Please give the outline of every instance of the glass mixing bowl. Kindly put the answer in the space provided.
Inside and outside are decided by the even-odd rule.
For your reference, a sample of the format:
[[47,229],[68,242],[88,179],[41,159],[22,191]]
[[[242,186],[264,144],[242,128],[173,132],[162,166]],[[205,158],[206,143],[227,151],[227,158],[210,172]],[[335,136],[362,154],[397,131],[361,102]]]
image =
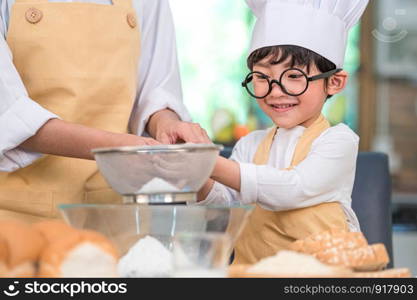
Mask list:
[[210,232],[227,233],[231,239],[232,247],[242,230],[252,209],[252,206],[229,206],[175,205],[118,204],[113,205],[77,204],[65,204],[59,205],[59,209],[68,224],[78,229],[88,229],[97,231],[103,234],[112,241],[122,256],[140,239],[146,236],[157,238],[164,246],[171,250],[173,237],[178,233],[203,233]]

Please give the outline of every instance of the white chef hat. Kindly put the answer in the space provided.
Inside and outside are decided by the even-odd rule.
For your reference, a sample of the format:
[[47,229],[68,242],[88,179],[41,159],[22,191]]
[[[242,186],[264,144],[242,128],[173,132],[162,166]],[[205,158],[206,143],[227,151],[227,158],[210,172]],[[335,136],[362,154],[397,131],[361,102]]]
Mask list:
[[258,49],[269,46],[286,45],[294,45],[304,47],[317,53],[334,63],[338,68],[343,66],[346,48],[348,32],[358,21],[368,4],[368,0],[245,0],[257,18],[252,37],[249,54]]

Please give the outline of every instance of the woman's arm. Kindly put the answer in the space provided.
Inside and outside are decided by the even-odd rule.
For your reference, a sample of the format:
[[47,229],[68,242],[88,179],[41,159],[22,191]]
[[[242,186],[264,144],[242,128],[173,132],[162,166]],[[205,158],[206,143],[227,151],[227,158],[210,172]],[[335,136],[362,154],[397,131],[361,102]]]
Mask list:
[[[13,63],[12,55],[4,36],[6,29],[3,25],[6,24],[3,14],[0,14],[0,115],[0,171],[10,172],[26,166],[30,164],[41,156],[39,153],[29,152],[19,148],[20,144],[32,136],[49,120],[54,118],[58,118],[58,116],[47,110],[28,97],[28,93]],[[1,8],[0,12],[3,13]]]
[[38,152],[48,154],[87,159],[94,159],[91,149],[103,147],[128,146],[158,144],[155,140],[130,134],[113,133],[67,122],[59,119],[51,119],[42,126],[35,135],[29,138],[19,146],[27,151]]

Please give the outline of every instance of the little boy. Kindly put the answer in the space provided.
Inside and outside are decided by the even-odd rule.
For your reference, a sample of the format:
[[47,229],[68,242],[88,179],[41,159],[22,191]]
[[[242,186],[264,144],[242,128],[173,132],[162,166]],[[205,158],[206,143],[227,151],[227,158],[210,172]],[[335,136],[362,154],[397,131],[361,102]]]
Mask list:
[[251,71],[246,77],[242,84],[276,126],[271,129],[252,132],[237,143],[229,160],[219,157],[211,178],[197,194],[201,204],[232,203],[255,204],[255,208],[236,244],[234,263],[253,264],[265,257],[273,255],[279,250],[288,248],[293,241],[334,227],[359,232],[359,223],[351,207],[351,196],[354,180],[359,137],[344,123],[331,127],[321,112],[326,99],[342,91],[346,85],[348,74],[342,69],[346,46],[348,30],[359,20],[369,0],[325,0],[299,1],[277,0],[246,0],[257,18],[252,38],[248,66]]

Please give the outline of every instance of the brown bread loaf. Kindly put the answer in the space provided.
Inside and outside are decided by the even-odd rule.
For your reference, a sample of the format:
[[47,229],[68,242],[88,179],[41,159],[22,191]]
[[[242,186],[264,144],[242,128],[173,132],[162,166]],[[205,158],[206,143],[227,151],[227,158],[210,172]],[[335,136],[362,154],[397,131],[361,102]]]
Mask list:
[[310,236],[304,239],[295,241],[291,246],[291,250],[304,253],[313,254],[318,252],[324,249],[332,248],[345,249],[353,249],[361,247],[367,246],[368,244],[362,232],[349,232],[338,229],[331,229],[331,230],[316,234]]
[[384,245],[382,244],[369,245],[361,232],[350,232],[338,229],[332,229],[324,232],[312,235],[304,239],[296,241],[290,246],[292,250],[312,255],[324,263],[336,266],[342,266],[354,269],[360,271],[374,271],[384,269],[389,262],[389,257]]
[[117,264],[119,256],[117,250],[109,240],[101,234],[93,231],[85,230],[75,230],[68,233],[65,237],[54,240],[46,246],[42,253],[39,264],[39,277],[117,277]]
[[[328,231],[312,235],[304,239],[294,242],[291,246],[291,250],[310,255],[322,263],[339,269],[331,274],[332,277],[373,278],[390,278],[411,277],[411,272],[408,268],[382,270],[389,263],[389,257],[384,244],[377,244],[369,245],[361,232],[349,232],[337,229],[333,229]],[[292,269],[283,270],[282,266],[278,265],[268,264],[268,269],[255,270],[251,265],[232,265],[229,269],[229,277],[327,277],[329,272],[323,272],[321,268],[317,268],[317,272],[303,272],[305,263],[297,264],[298,259],[294,261]],[[289,264],[289,259],[285,259],[284,262]],[[272,256],[266,259],[273,259]]]
[[320,251],[315,253],[314,256],[319,260],[330,265],[341,266],[349,267],[357,271],[374,271],[381,270],[386,267],[389,261],[388,254],[383,244],[373,244],[375,245],[370,245],[353,249],[330,248],[324,249]]
[[76,230],[77,229],[73,228],[62,221],[56,220],[45,220],[47,221],[43,221],[33,224],[32,227],[38,231],[45,239],[47,243],[49,243],[53,242],[70,234]]
[[0,257],[3,263],[2,272],[1,276],[6,277],[33,277],[36,272],[36,263],[45,244],[45,240],[40,233],[27,224],[22,222],[9,220],[0,221]]

